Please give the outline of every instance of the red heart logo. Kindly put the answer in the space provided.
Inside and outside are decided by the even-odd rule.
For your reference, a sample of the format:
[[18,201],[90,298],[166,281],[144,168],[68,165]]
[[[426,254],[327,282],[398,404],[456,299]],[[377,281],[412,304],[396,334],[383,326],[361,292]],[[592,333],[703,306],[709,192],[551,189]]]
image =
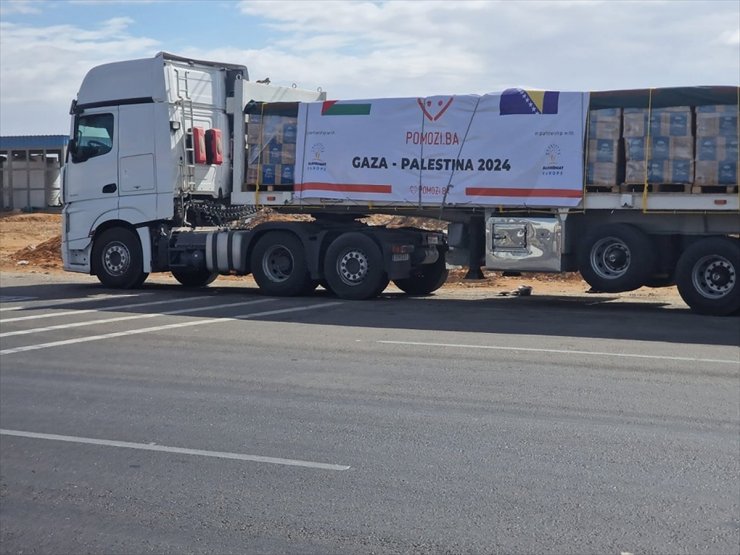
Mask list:
[[417,98],[417,101],[424,114],[424,116],[433,122],[441,118],[453,101],[455,97],[450,97],[446,102],[441,99],[433,100],[429,99]]

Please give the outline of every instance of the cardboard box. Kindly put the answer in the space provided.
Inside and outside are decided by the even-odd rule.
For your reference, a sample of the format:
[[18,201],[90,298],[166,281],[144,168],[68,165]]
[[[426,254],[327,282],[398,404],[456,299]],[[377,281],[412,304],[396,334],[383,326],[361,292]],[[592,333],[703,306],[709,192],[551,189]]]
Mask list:
[[621,124],[622,112],[621,108],[611,108],[613,109],[591,110],[589,116],[589,139],[608,139],[619,140],[621,133]]
[[247,167],[246,183],[250,185],[270,186],[277,185],[294,185],[294,170],[295,166],[291,164],[258,164]]
[[260,124],[250,122],[247,126],[247,144],[255,144],[259,145],[262,141],[262,125]]
[[690,160],[694,158],[694,142],[692,137],[651,136],[650,141],[650,149],[647,153],[645,147],[646,137],[625,137],[625,154],[627,161],[641,161],[645,160],[646,156],[651,160],[658,160],[677,159]]
[[714,161],[737,160],[738,156],[738,137],[710,136],[708,137],[697,137],[696,142],[696,157],[697,161]]
[[602,163],[606,162],[615,164],[618,162],[619,144],[618,139],[593,139],[588,141],[588,163]]
[[738,185],[737,160],[726,160],[724,161],[696,161],[695,185],[705,186],[720,185]]
[[614,186],[618,184],[618,171],[619,167],[617,163],[595,162],[593,163],[588,163],[586,168],[587,174],[586,178],[587,182],[587,185],[598,186]]
[[[674,137],[687,137],[692,135],[692,126],[691,109],[687,106],[680,107],[657,108],[650,111],[650,135]],[[623,119],[624,128],[623,137],[647,137],[648,110],[639,108],[625,108]]]
[[737,138],[738,134],[738,114],[736,109],[734,112],[700,112],[698,108],[709,108],[707,107],[697,107],[696,122],[696,137],[716,136],[731,137]]
[[[647,164],[648,176],[648,183],[653,184],[690,184],[693,182],[694,164],[693,160],[680,160],[670,159],[668,160],[652,160]],[[625,170],[625,183],[638,184],[644,183],[646,166],[644,161],[633,161],[627,160]]]

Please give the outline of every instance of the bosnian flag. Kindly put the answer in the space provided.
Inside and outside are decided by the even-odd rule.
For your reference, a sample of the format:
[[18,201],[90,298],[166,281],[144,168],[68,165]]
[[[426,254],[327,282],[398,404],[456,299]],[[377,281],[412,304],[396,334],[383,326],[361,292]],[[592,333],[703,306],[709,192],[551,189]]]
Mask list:
[[553,91],[542,91],[526,90],[518,89],[507,89],[501,94],[500,101],[500,115],[525,114],[558,114],[558,102],[559,92]]

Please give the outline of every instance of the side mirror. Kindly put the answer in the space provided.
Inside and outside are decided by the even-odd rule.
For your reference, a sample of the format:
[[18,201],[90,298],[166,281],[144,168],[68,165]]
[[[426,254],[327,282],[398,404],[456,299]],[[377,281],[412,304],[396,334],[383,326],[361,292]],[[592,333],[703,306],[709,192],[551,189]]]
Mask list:
[[90,156],[89,149],[85,148],[81,148],[79,144],[77,139],[71,139],[69,142],[67,147],[73,163],[78,163],[85,162]]

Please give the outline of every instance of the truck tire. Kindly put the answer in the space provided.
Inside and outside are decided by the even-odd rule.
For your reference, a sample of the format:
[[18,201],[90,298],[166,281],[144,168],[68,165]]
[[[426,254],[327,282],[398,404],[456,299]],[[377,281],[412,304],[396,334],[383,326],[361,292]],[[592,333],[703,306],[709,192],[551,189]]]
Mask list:
[[185,287],[195,288],[204,287],[210,284],[217,278],[218,274],[207,269],[207,268],[196,270],[171,270],[171,273],[176,280]]
[[676,271],[676,279],[679,292],[682,298],[693,311],[701,314],[722,316],[737,313],[740,309],[740,243],[731,239],[722,237],[710,237],[692,244],[685,250],[679,259]]
[[379,246],[368,236],[357,232],[349,232],[340,236],[332,242],[327,250],[324,262],[324,270],[325,278],[329,287],[338,297],[351,300],[363,300],[377,297],[385,288],[389,282],[383,264],[382,253]]
[[409,295],[420,296],[427,295],[439,289],[446,281],[449,273],[447,269],[444,256],[440,254],[439,258],[435,263],[421,266],[413,272],[409,278],[406,278],[394,280],[394,284],[400,289]]
[[132,231],[125,228],[112,228],[103,232],[95,241],[92,253],[92,270],[102,284],[110,288],[129,289],[141,286],[149,274],[143,271],[143,257],[139,237]]
[[259,239],[253,250],[251,257],[251,267],[254,278],[263,293],[275,296],[295,296],[305,294],[311,291],[313,282],[308,271],[303,244],[297,236],[289,232],[279,231],[273,231],[267,233]]
[[654,275],[649,277],[644,284],[645,287],[654,288],[661,288],[668,287],[672,286],[676,284],[675,278],[673,273],[668,275]]
[[579,253],[579,270],[583,278],[596,292],[617,292],[632,291],[644,285],[655,272],[655,258],[649,237],[637,228],[627,224],[608,224],[600,227],[587,234],[581,245]]

